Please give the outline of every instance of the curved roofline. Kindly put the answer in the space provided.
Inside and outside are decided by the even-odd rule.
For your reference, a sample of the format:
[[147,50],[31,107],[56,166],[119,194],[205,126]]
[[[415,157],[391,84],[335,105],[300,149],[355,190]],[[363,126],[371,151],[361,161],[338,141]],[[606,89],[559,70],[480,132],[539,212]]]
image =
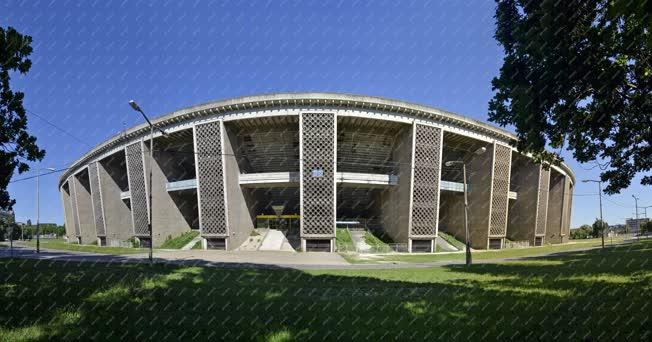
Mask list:
[[[163,128],[171,124],[191,120],[208,115],[246,109],[259,109],[285,106],[308,105],[316,105],[346,107],[380,110],[405,114],[426,119],[430,119],[462,127],[474,131],[483,133],[506,142],[517,140],[516,135],[504,129],[496,127],[484,122],[434,107],[426,106],[405,101],[380,97],[351,94],[319,92],[308,92],[306,93],[277,93],[256,95],[217,100],[183,108],[157,117],[152,120],[152,124]],[[110,137],[94,147],[75,161],[61,176],[59,180],[59,186],[80,167],[109,149],[122,142],[127,142],[136,137],[146,135],[149,131],[147,123],[142,123]],[[559,166],[575,181],[575,174],[564,162]]]

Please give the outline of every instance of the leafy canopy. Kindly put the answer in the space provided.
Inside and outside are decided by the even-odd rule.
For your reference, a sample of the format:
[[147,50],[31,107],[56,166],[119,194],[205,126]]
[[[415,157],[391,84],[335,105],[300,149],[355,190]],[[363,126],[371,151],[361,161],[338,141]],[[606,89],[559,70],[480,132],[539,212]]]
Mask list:
[[495,37],[504,49],[505,55],[499,76],[493,79],[492,84],[495,94],[489,105],[489,119],[503,126],[511,125],[515,127],[519,141],[515,143],[520,150],[532,153],[539,162],[559,163],[561,159],[558,154],[544,151],[547,144],[554,149],[567,148],[579,162],[595,162],[602,170],[601,179],[609,184],[604,191],[611,194],[629,186],[636,173],[643,173],[642,184],[652,185],[652,103],[652,0],[542,0],[497,0]]
[[16,201],[11,199],[7,190],[8,184],[16,170],[20,173],[30,170],[26,161],[35,161],[40,160],[45,156],[45,151],[39,148],[36,143],[36,138],[27,133],[27,119],[23,103],[24,94],[18,91],[13,92],[10,87],[10,72],[18,72],[25,75],[31,67],[31,62],[28,58],[32,51],[31,43],[33,38],[21,34],[11,27],[5,29],[0,26],[0,209],[10,209]]

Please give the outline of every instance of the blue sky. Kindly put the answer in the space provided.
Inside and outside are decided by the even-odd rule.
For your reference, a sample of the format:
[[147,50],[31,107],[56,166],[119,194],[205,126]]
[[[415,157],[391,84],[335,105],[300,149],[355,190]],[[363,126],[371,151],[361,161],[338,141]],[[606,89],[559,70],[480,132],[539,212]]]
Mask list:
[[[355,93],[393,98],[434,106],[487,122],[487,104],[492,95],[490,81],[498,72],[503,53],[493,38],[494,1],[329,1],[228,1],[211,3],[200,1],[79,1],[8,1],[0,3],[0,25],[13,27],[34,38],[33,67],[26,77],[14,75],[13,87],[26,93],[25,105],[28,110],[62,127],[79,139],[72,139],[30,113],[29,127],[47,153],[41,167],[66,167],[91,147],[124,128],[140,123],[142,119],[128,107],[127,101],[134,97],[149,115],[156,116],[184,107],[216,99],[263,93],[317,91]],[[652,205],[652,190],[640,185],[638,176],[631,187],[604,200],[604,217],[610,223],[621,223],[634,212],[633,194],[641,198],[639,206]],[[598,214],[597,185],[577,183],[571,226],[592,222]],[[41,177],[41,221],[63,223],[62,209],[57,187],[58,174]],[[15,208],[18,221],[35,218],[35,180],[11,183],[10,192],[17,201]],[[598,178],[598,170],[576,162],[565,152],[566,161],[575,169],[578,179]],[[33,175],[31,171],[14,179]]]

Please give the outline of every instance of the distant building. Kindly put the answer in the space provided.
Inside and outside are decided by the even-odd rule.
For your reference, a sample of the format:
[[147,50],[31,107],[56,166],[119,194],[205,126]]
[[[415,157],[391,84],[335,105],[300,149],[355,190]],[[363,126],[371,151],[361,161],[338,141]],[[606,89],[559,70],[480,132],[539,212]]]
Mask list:
[[639,232],[640,226],[645,223],[649,222],[649,218],[642,218],[636,219],[632,218],[626,220],[626,225],[628,229],[628,231],[632,233],[633,234],[638,234]]

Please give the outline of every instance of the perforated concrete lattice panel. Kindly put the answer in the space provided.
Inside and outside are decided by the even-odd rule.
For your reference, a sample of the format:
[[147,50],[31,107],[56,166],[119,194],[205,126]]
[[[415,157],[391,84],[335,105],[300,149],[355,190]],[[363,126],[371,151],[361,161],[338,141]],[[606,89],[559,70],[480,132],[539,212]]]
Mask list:
[[98,162],[93,162],[95,163],[90,164],[88,170],[91,190],[91,194],[93,207],[93,211],[95,222],[96,231],[98,236],[105,236],[106,234],[102,200],[100,186],[99,181],[99,177]]
[[493,173],[492,186],[492,195],[491,202],[490,223],[489,236],[497,236],[501,237],[505,236],[507,225],[508,197],[510,180],[511,158],[512,152],[510,147],[498,144],[494,144],[494,151]]
[[70,200],[72,212],[73,222],[74,229],[77,236],[81,235],[79,223],[77,204],[77,198],[75,189],[75,185],[74,176],[68,177],[68,182],[70,194]]
[[439,206],[439,192],[441,161],[442,140],[443,134],[440,128],[418,124],[415,126],[413,183],[412,206],[412,217],[411,236],[432,236],[436,235],[437,230]]
[[228,234],[227,225],[225,192],[224,187],[224,181],[222,135],[222,123],[219,121],[198,125],[195,128],[197,170],[199,205],[201,215],[200,220],[200,228],[203,236],[225,236]]
[[537,209],[536,226],[535,235],[544,235],[546,231],[547,212],[548,200],[549,185],[550,177],[550,169],[545,169],[541,166],[539,176],[539,181]]
[[127,146],[125,150],[127,163],[127,168],[129,183],[129,187],[130,191],[134,233],[137,236],[149,236],[148,219],[148,208],[143,159],[143,150],[142,143],[138,142]]
[[336,142],[335,138],[336,128],[335,113],[303,113],[301,119],[301,138],[300,142],[301,154],[301,209],[301,235],[306,237],[315,236],[335,236],[335,178]]

